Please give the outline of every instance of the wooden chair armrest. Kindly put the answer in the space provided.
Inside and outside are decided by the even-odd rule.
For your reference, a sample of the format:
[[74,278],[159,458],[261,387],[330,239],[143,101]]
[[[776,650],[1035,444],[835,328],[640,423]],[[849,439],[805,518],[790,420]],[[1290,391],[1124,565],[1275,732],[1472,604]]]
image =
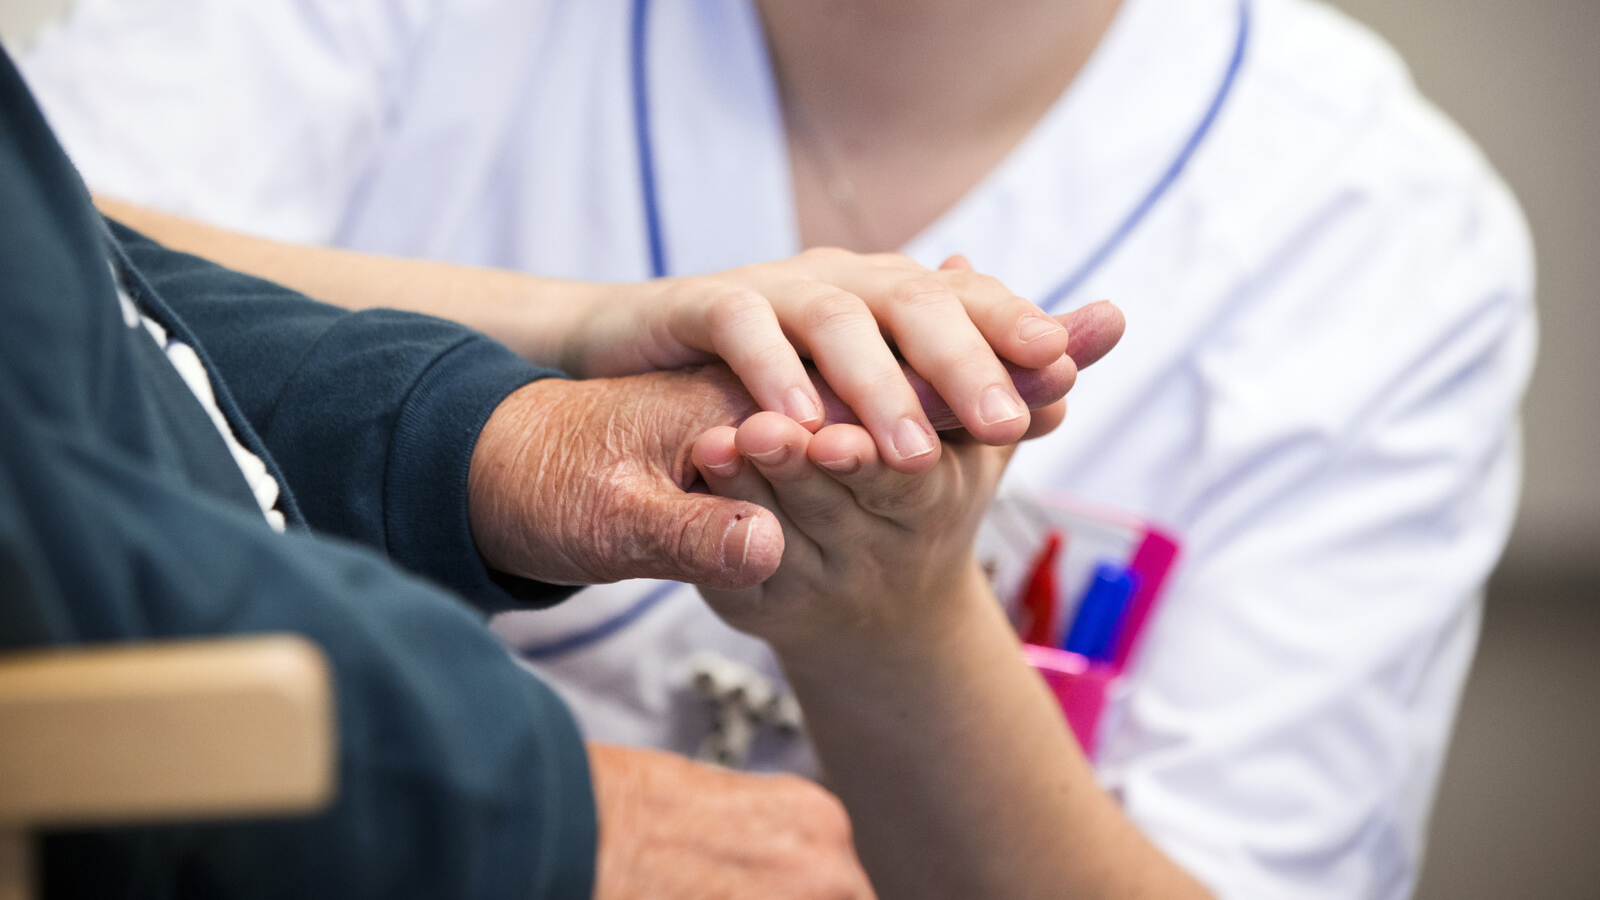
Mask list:
[[42,826],[105,824],[309,812],[328,804],[335,790],[336,740],[333,700],[327,662],[319,648],[299,636],[278,636],[45,650],[0,657],[0,900],[25,900],[33,893],[28,833]]
[[327,663],[320,649],[303,638],[287,635],[33,652],[0,657],[0,829],[31,830],[43,826],[139,822],[311,811],[327,803],[333,795],[336,747],[333,705]]

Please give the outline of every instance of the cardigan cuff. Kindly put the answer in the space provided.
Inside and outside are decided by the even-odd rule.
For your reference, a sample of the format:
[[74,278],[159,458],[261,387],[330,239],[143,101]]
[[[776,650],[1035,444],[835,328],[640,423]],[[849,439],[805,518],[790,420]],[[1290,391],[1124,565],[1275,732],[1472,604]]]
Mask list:
[[545,377],[562,377],[558,371],[533,367],[495,341],[476,335],[445,352],[429,366],[410,391],[396,424],[385,480],[384,526],[386,547],[396,561],[470,599],[487,613],[528,606],[548,606],[570,595],[577,588],[547,584],[492,571],[480,555],[471,534],[468,504],[468,475],[473,451],[483,426],[502,401],[520,387]]

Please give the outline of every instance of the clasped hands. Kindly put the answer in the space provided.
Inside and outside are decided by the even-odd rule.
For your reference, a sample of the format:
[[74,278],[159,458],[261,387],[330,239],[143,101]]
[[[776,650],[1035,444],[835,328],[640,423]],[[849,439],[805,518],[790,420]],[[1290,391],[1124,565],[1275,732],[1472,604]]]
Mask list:
[[[584,380],[541,379],[513,393],[497,408],[480,435],[469,475],[469,508],[474,536],[485,559],[497,570],[552,583],[591,584],[634,578],[671,579],[730,591],[760,584],[776,571],[784,549],[784,530],[772,509],[743,496],[720,496],[692,459],[694,444],[714,428],[737,428],[761,409],[783,413],[829,447],[837,434],[874,447],[875,471],[909,475],[937,468],[952,437],[965,454],[982,445],[1004,446],[1047,432],[1059,423],[1078,368],[1103,356],[1122,334],[1122,314],[1108,303],[1092,304],[1054,320],[956,258],[934,273],[898,256],[815,251],[790,260],[663,286],[654,306],[632,300],[642,322],[631,333],[618,325],[585,327],[568,343],[589,346],[601,330],[610,335],[610,362],[596,362],[595,351],[572,352]],[[754,358],[735,349],[723,326],[725,297],[766,296],[727,286],[736,276],[790,300],[772,300],[747,333],[753,342],[776,334]],[[997,391],[1007,392],[1022,412],[1006,421],[985,420],[983,405]],[[802,393],[814,398],[819,414],[799,419],[784,404]],[[912,454],[901,453],[907,429],[926,433],[932,448]],[[838,311],[849,305],[836,282],[856,286],[862,319]],[[1043,316],[1052,330],[1031,342],[1019,339]],[[802,263],[821,271],[801,280],[793,272]],[[731,357],[728,364],[703,362],[707,353]]]
[[[471,523],[481,553],[498,570],[549,582],[577,584],[653,577],[694,583],[725,621],[771,642],[787,666],[817,664],[871,647],[879,635],[940,626],[940,595],[954,601],[973,574],[971,540],[1015,441],[1045,433],[1060,423],[1078,369],[1105,354],[1122,334],[1122,315],[1108,303],[1093,304],[1036,328],[1043,312],[955,262],[934,274],[898,257],[858,257],[831,251],[709,279],[671,284],[648,313],[631,320],[609,312],[592,317],[578,346],[609,333],[608,359],[586,349],[569,355],[580,374],[620,376],[534,382],[508,396],[478,438],[469,476]],[[870,899],[874,893],[852,850],[850,821],[833,795],[799,778],[728,774],[658,752],[591,745],[590,758],[601,823],[596,897],[719,900],[758,896],[779,900]],[[995,417],[984,411],[997,389],[1009,394],[1020,414]],[[932,446],[906,453],[908,429],[925,434]],[[857,286],[867,298],[841,299],[840,281]],[[805,275],[806,265],[821,265],[827,278]],[[730,277],[765,286],[732,289]]]

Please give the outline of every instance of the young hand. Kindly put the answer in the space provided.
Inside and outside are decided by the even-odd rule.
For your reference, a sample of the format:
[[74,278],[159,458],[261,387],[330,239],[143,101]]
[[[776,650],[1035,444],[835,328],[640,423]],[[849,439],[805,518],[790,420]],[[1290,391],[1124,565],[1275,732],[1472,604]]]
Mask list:
[[664,280],[636,287],[622,302],[599,303],[570,343],[570,370],[586,376],[609,376],[680,367],[717,358],[725,360],[764,409],[781,412],[813,431],[824,424],[823,398],[807,374],[807,359],[874,438],[886,465],[901,472],[923,471],[936,461],[940,444],[912,380],[904,375],[896,352],[948,405],[960,427],[985,444],[1008,444],[1022,438],[1029,428],[1029,398],[1012,383],[1015,373],[1061,365],[1070,340],[1067,328],[993,278],[975,273],[962,257],[954,257],[936,272],[897,254],[862,255],[834,249],[817,249],[791,259],[745,267],[710,276]]
[[[862,652],[881,652],[887,645],[905,641],[926,646],[972,597],[987,597],[971,553],[974,535],[1012,449],[955,440],[933,468],[914,476],[896,472],[884,462],[869,434],[857,425],[830,425],[814,435],[784,416],[762,411],[737,428],[712,428],[695,443],[692,459],[713,493],[770,509],[783,529],[784,551],[778,571],[764,583],[740,590],[701,589],[709,604],[731,625],[769,641],[788,665],[825,661]],[[1045,413],[1059,423],[1060,406]]]
[[[690,461],[694,444],[731,432],[758,408],[726,367],[708,366],[689,372],[658,372],[625,378],[576,381],[546,379],[517,390],[500,405],[481,431],[469,475],[469,512],[473,534],[485,558],[500,571],[557,583],[596,583],[636,577],[666,578],[728,589],[758,584],[778,567],[785,537],[771,511],[735,499],[686,492],[696,472]],[[1031,395],[1048,404],[1033,415],[1028,434],[1041,433],[1057,423],[1065,408],[1059,401],[1074,381],[1074,357],[1086,366],[1104,354],[1122,333],[1121,314],[1103,302],[1071,313],[1074,331],[1065,369],[1025,382]],[[863,428],[849,424],[831,424],[816,436],[823,451],[860,452],[865,472],[881,471],[881,484],[890,485],[895,475]],[[752,437],[774,417],[795,426],[784,431],[809,443],[809,431],[772,413],[751,428]],[[826,411],[849,422],[847,408],[830,400]],[[942,421],[938,403],[928,400],[935,422]],[[914,373],[905,373],[906,383],[921,383]],[[974,449],[957,453],[964,460]]]
[[[758,413],[737,427],[713,427],[696,440],[691,458],[711,492],[771,510],[782,529],[785,547],[777,574],[763,583],[740,590],[702,590],[713,607],[734,626],[765,638],[783,653],[783,644],[815,641],[838,650],[850,634],[901,634],[908,628],[940,626],[940,597],[987,593],[972,558],[970,543],[1012,449],[987,447],[970,441],[951,440],[952,452],[919,476],[897,471],[884,460],[870,434],[851,424],[830,424],[813,436],[794,422],[772,413]],[[1067,358],[1084,367],[1099,361],[1121,338],[1125,322],[1118,308],[1102,301],[1069,313],[1072,335]],[[1055,428],[1066,414],[1064,401],[1036,409],[1026,436],[1032,438]]]

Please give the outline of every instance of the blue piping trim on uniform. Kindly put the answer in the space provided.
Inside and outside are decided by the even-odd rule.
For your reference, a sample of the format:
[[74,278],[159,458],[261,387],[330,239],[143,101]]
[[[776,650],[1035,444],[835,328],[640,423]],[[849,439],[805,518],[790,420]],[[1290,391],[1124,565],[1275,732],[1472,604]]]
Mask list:
[[1138,227],[1146,216],[1164,196],[1181,175],[1209,133],[1232,90],[1246,54],[1251,21],[1249,0],[1240,0],[1237,38],[1232,57],[1219,89],[1201,121],[1169,168],[1122,223],[1084,262],[1071,276],[1039,302],[1040,307],[1053,314],[1057,306],[1071,295],[1111,257],[1120,246]]
[[634,100],[634,123],[643,207],[652,279],[666,276],[666,259],[653,151],[648,75],[648,0],[634,0],[632,8],[631,47],[631,75]]
[[518,655],[530,660],[546,659],[564,654],[602,640],[627,627],[664,600],[679,587],[679,583],[665,583],[658,586],[628,608],[610,618],[590,627],[547,642],[517,649]]

